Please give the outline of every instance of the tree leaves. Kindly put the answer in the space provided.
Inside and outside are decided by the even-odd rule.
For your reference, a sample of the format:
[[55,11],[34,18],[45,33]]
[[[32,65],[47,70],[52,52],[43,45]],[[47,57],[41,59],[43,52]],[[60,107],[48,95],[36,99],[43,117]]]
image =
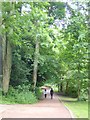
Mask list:
[[[76,89],[77,89],[79,79],[81,81],[83,85],[82,85],[81,89],[86,87],[87,67],[88,57],[87,52],[88,54],[88,45],[87,41],[88,29],[87,25],[86,14],[84,15],[82,14],[86,11],[81,12],[81,10],[80,3],[76,4],[76,9],[77,7],[78,11],[68,4],[67,4],[63,2],[28,2],[14,2],[12,7],[9,3],[3,3],[2,11],[2,15],[3,19],[2,21],[3,26],[6,25],[3,28],[3,33],[7,32],[8,34],[9,39],[12,43],[12,47],[15,51],[14,50],[13,56],[16,56],[14,62],[16,62],[17,67],[15,73],[20,74],[16,72],[19,71],[18,62],[20,63],[20,67],[21,67],[20,71],[26,74],[25,76],[21,75],[24,77],[28,79],[28,81],[31,81],[32,79],[33,63],[34,59],[35,45],[37,39],[38,39],[40,47],[39,51],[38,68],[38,81],[41,82],[44,80],[48,80],[52,82],[57,83],[64,82],[64,87],[68,81],[66,80],[70,80],[69,86],[70,85]],[[55,24],[55,20],[57,20],[60,22],[64,21],[64,27],[61,28],[60,26]],[[12,9],[12,15],[8,15],[8,14]],[[67,14],[69,11],[69,16],[67,19]],[[14,77],[13,75],[11,79],[15,78]],[[14,72],[13,68],[11,72]],[[25,69],[27,71],[27,75],[25,71]],[[78,68],[79,66],[80,64],[80,68]],[[22,78],[22,77],[18,75],[18,76]],[[84,87],[84,83],[85,81],[85,85]],[[83,4],[82,7],[84,7]],[[15,63],[12,64],[15,65]],[[27,70],[30,69],[30,71]]]

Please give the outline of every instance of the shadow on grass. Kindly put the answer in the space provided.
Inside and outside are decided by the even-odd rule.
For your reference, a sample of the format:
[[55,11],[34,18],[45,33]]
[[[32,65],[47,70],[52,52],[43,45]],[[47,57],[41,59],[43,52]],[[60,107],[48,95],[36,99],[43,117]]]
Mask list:
[[61,93],[57,93],[57,94],[60,98],[61,101],[66,102],[73,103],[74,102],[78,102],[77,98],[70,97],[65,95],[66,94]]
[[74,101],[74,103],[79,101],[75,100],[77,101],[66,100],[60,99],[64,102],[73,103]]

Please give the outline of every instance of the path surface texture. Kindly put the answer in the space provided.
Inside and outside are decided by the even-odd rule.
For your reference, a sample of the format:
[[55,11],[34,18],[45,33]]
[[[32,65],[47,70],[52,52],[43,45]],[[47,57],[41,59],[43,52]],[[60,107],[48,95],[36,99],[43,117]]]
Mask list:
[[59,97],[56,95],[55,94],[53,99],[50,99],[50,96],[47,96],[46,100],[45,98],[38,103],[32,105],[28,104],[23,104],[7,105],[0,105],[0,117],[3,118],[72,118],[72,117],[69,110],[65,107],[63,103],[59,101]]

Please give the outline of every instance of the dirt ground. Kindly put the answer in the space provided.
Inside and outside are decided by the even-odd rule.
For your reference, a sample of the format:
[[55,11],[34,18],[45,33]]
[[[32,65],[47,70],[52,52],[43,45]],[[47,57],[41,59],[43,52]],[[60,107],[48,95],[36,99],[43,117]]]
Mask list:
[[46,100],[45,98],[38,103],[30,105],[31,104],[20,104],[10,105],[6,105],[0,104],[0,118],[72,118],[72,116],[70,112],[64,105],[60,100],[59,102],[59,97],[56,95],[55,94],[53,99],[50,98],[50,96],[47,96]]

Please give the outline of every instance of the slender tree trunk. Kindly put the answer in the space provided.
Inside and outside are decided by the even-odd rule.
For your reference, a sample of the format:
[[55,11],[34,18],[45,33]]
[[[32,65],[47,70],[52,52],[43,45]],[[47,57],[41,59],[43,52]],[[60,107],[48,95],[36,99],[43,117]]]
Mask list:
[[68,90],[69,84],[69,80],[67,80],[66,84],[66,88],[65,93],[68,94]]
[[63,83],[61,81],[60,87],[60,91],[63,92]]
[[[78,94],[77,98],[79,101],[80,97],[81,87],[81,81],[78,75],[78,87],[77,96]],[[78,65],[78,74],[80,74],[80,62]]]
[[2,89],[2,40],[0,35],[0,89]]
[[80,100],[80,96],[81,88],[81,82],[82,81],[78,80],[78,95],[77,93],[78,97],[77,95],[78,102]]
[[58,88],[58,92],[60,92],[60,83],[57,84]]
[[[0,34],[0,89],[2,89],[2,76],[3,72],[1,71],[3,71],[2,66],[2,31],[1,33],[2,29],[2,15],[0,15],[0,31],[1,29]],[[0,2],[0,13],[2,13],[2,2]]]
[[9,40],[8,41],[6,36],[4,36],[3,39],[3,44],[2,42],[3,47],[2,45],[3,49],[3,79],[2,86],[3,92],[5,95],[8,91],[10,78],[11,70],[11,59],[12,61],[11,56],[12,58],[11,46]]
[[34,62],[33,75],[34,88],[35,91],[35,89],[37,80],[37,76],[38,66],[38,62],[39,50],[39,42],[37,38],[36,40],[35,51],[34,58]]

